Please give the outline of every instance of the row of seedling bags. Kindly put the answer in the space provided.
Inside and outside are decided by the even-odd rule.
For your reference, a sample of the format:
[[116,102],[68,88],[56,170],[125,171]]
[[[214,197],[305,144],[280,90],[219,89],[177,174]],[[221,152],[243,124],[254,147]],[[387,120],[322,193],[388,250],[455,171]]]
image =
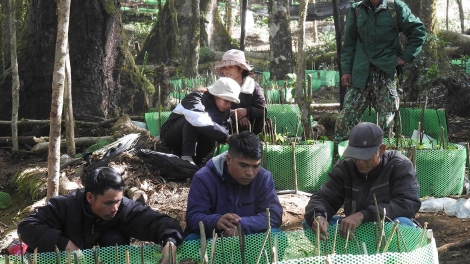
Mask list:
[[[360,225],[354,233],[348,233],[347,237],[343,239],[338,232],[339,224],[330,225],[328,229],[329,234],[326,240],[321,240],[318,233],[313,233],[311,229],[305,230],[278,232],[272,232],[269,227],[265,233],[244,235],[239,224],[234,237],[225,237],[214,232],[211,238],[205,238],[204,225],[200,222],[200,227],[202,235],[200,240],[186,241],[177,249],[176,259],[171,259],[169,263],[248,263],[252,264],[267,263],[399,263],[408,263],[413,264],[420,263],[438,263],[437,250],[432,234],[425,223],[423,228],[406,226],[402,226],[397,222],[387,222],[385,210],[379,223],[373,222]],[[53,264],[66,263],[70,264],[87,263],[158,263],[161,257],[160,246],[142,243],[128,246],[107,247],[103,248],[97,247],[82,251],[75,251],[26,254],[19,256],[0,256],[0,263],[18,263]],[[269,220],[269,208],[267,214]]]

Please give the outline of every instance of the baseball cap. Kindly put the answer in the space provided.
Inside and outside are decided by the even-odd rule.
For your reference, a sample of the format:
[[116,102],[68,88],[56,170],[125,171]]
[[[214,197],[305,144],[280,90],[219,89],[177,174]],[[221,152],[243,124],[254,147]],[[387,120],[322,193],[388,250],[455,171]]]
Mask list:
[[349,140],[348,145],[344,151],[343,156],[345,157],[363,160],[367,160],[371,158],[378,148],[382,143],[383,139],[383,133],[382,129],[378,126],[372,123],[368,122],[361,122],[352,128],[349,135]]
[[220,77],[214,84],[208,88],[209,93],[213,95],[234,103],[238,104],[240,103],[239,96],[240,91],[241,87],[240,86],[237,82],[230,78],[226,77]]

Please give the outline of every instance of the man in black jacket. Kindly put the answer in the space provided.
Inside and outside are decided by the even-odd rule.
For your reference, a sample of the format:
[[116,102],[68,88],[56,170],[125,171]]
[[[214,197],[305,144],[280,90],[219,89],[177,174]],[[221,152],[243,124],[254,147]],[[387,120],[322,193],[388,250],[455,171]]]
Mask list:
[[[28,250],[33,251],[36,247],[39,252],[54,252],[56,245],[61,250],[70,250],[89,249],[96,245],[103,246],[127,245],[130,243],[130,236],[145,241],[151,241],[163,245],[162,254],[168,257],[169,247],[173,247],[173,252],[176,252],[176,246],[182,242],[182,230],[178,222],[167,215],[156,212],[150,208],[123,196],[124,184],[121,176],[114,169],[107,167],[100,167],[86,177],[84,189],[78,189],[69,195],[52,197],[46,206],[38,208],[36,212],[25,218],[18,226],[18,233],[28,246]],[[161,262],[166,263],[167,257]]]
[[343,204],[346,217],[340,219],[341,235],[344,239],[349,231],[354,232],[357,227],[364,222],[378,221],[377,216],[377,211],[374,200],[374,194],[376,197],[379,214],[383,217],[384,212],[389,219],[396,220],[405,225],[414,225],[411,220],[419,210],[421,203],[419,197],[419,185],[417,181],[415,170],[410,160],[397,151],[386,151],[386,147],[383,143],[383,130],[378,126],[368,122],[361,122],[350,130],[349,143],[343,155],[345,159],[336,164],[329,175],[329,179],[317,193],[313,194],[306,208],[304,229],[306,225],[316,231],[317,226],[315,219],[319,222],[320,231],[324,236],[328,235],[327,229],[329,224],[335,224],[335,219],[331,220]]

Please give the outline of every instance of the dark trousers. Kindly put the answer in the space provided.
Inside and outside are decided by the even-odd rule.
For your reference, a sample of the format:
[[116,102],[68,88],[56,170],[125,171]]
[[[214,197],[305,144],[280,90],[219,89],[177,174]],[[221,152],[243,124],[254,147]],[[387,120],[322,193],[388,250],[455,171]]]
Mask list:
[[173,154],[180,156],[192,156],[194,162],[198,165],[201,163],[203,158],[207,155],[214,149],[216,141],[202,133],[195,127],[188,122],[185,118],[179,118],[169,127],[162,136],[162,140],[168,147],[172,149]]
[[121,232],[115,229],[109,229],[101,235],[97,242],[97,243],[100,247],[104,247],[120,245],[129,245],[130,243],[130,239],[129,237],[125,237]]

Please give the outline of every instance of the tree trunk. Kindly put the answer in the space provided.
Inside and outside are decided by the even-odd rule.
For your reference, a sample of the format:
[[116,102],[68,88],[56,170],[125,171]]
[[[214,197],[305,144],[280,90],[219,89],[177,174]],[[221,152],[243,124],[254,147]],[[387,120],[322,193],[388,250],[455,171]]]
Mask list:
[[292,48],[292,39],[290,30],[289,1],[285,0],[270,0],[268,4],[269,16],[270,16],[269,23],[270,33],[269,31],[270,53],[270,73],[271,79],[281,80],[285,79],[287,74],[294,71],[294,62]]
[[[139,72],[121,36],[122,28],[120,20],[119,0],[76,0],[71,2],[70,38],[70,54],[72,73],[72,79],[74,80],[73,103],[75,117],[96,116],[108,118],[121,115],[125,113],[141,113],[151,102],[150,97],[154,92],[154,87]],[[22,107],[20,108],[19,117],[40,119],[49,118],[49,103],[51,99],[51,91],[54,51],[57,28],[57,13],[55,0],[44,0],[42,1],[29,1],[28,11],[26,15],[25,26],[18,44],[21,48],[18,52],[19,74],[22,78],[20,99]],[[10,92],[0,99],[0,118],[4,119],[11,114],[11,99]],[[5,90],[3,84],[0,89]]]
[[312,139],[313,135],[309,119],[310,115],[309,108],[309,104],[303,94],[304,87],[305,73],[304,47],[305,29],[305,21],[307,10],[307,0],[301,0],[300,3],[299,21],[298,44],[298,50],[297,54],[298,58],[298,63],[296,73],[297,77],[295,97],[295,101],[298,105],[301,111],[301,120],[305,136],[304,140]]
[[231,36],[233,27],[233,10],[232,6],[233,2],[232,0],[226,0],[226,14],[225,21],[227,33]]
[[18,129],[17,125],[19,104],[19,79],[18,70],[16,38],[15,17],[15,12],[14,0],[9,0],[10,6],[10,48],[12,75],[12,112],[11,119],[12,117],[11,129],[13,142],[13,146],[12,151],[19,151],[18,136]]
[[188,77],[196,77],[198,73],[199,47],[200,17],[200,12],[199,1],[174,0],[177,14],[178,26],[181,45],[182,57],[180,62],[182,70],[183,76]]
[[241,19],[240,17],[241,25],[240,46],[240,50],[244,51],[245,49],[245,45],[246,27],[246,20],[247,4],[247,0],[241,0]]
[[62,0],[59,2],[58,15],[58,21],[57,38],[52,86],[52,97],[50,119],[49,151],[48,156],[48,170],[47,191],[46,202],[52,197],[58,195],[60,172],[60,157],[61,125],[65,77],[65,66],[67,50],[68,34],[70,15],[70,8],[71,0]]
[[[343,28],[341,24],[340,11],[339,13],[338,4],[338,0],[332,0],[333,10],[333,18],[335,27],[336,45],[337,50],[336,63],[338,67],[339,77],[341,78],[342,73],[341,70],[341,62],[342,44]],[[341,82],[339,83],[340,87],[339,92],[340,105],[340,109],[342,109],[345,95],[346,93],[346,87],[342,86]]]
[[[0,17],[0,72],[4,72],[6,68],[5,53],[7,45],[5,40],[6,32],[4,29],[4,22],[6,19],[6,17],[2,15]],[[3,14],[7,14],[5,4],[6,0],[1,0],[0,3],[0,13]],[[3,82],[4,77],[0,77],[0,83]]]
[[160,107],[161,105],[164,109],[169,110],[171,106],[170,96],[171,88],[169,69],[162,64],[156,66],[154,71],[155,81],[155,86],[159,91],[155,97],[155,102],[154,102],[158,109],[162,109]]
[[69,51],[69,46],[67,45],[66,57],[65,62],[65,94],[64,98],[65,118],[66,135],[67,147],[67,154],[71,157],[75,157],[76,152],[74,138],[75,138],[74,129],[74,124],[73,109],[72,98],[71,71]]
[[459,14],[461,29],[461,33],[464,34],[465,30],[464,24],[465,18],[465,14],[463,10],[462,0],[456,0],[456,1],[458,5],[459,10]]
[[205,14],[201,18],[201,46],[209,47],[213,50],[218,51],[225,51],[236,47],[232,43],[232,39],[230,34],[223,24],[217,7],[217,0],[201,0],[200,4],[201,14]]
[[436,14],[437,0],[422,0],[421,3],[421,11],[419,15],[419,16],[421,20],[424,24],[426,28],[427,33],[432,34],[437,34],[438,30],[437,25],[437,18]]
[[466,55],[466,56],[470,55],[470,35],[461,34],[457,32],[449,31],[440,31],[438,34],[439,38],[440,38],[444,41],[449,43],[452,47],[457,47],[458,49],[454,51],[456,52],[460,55]]

